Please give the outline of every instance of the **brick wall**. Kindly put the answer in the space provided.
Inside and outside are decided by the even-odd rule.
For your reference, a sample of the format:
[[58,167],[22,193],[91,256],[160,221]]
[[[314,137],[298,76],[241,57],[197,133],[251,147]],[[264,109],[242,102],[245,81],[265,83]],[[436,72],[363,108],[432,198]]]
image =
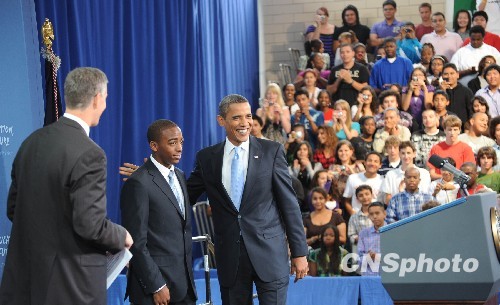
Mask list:
[[[376,22],[383,20],[382,4],[384,0],[320,1],[294,0],[261,0],[263,22],[265,53],[265,73],[266,81],[280,81],[279,72],[279,64],[284,63],[291,64],[290,58],[288,52],[288,48],[297,48],[304,54],[303,44],[304,42],[303,34],[307,26],[310,25],[315,15],[315,11],[320,7],[324,6],[329,9],[330,16],[329,21],[339,27],[342,24],[341,13],[344,7],[351,4],[357,7],[359,11],[361,24],[364,24],[370,27]],[[403,21],[413,21],[416,25],[421,22],[418,10],[419,4],[424,1],[397,0],[397,8],[396,19]],[[446,4],[447,0],[434,0],[426,2],[432,3],[433,12],[439,11],[445,13]],[[451,18],[447,17],[447,21],[452,22]]]

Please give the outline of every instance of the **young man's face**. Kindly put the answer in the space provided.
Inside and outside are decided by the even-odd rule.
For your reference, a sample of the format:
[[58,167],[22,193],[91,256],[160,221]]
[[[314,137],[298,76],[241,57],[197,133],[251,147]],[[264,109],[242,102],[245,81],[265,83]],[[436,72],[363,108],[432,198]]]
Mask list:
[[474,26],[478,25],[486,29],[487,22],[485,18],[482,16],[478,16],[474,17],[474,18],[472,22],[473,27]]
[[376,155],[375,154],[371,154],[366,158],[365,165],[366,172],[370,174],[376,174],[381,167],[381,162],[380,158]]
[[484,37],[483,36],[481,33],[472,33],[470,36],[470,45],[474,48],[480,48],[483,44]]
[[491,88],[495,88],[499,87],[500,83],[500,74],[498,70],[494,69],[490,69],[486,75],[485,76],[486,80],[488,84]]
[[476,134],[481,134],[485,133],[488,128],[488,115],[485,113],[478,113],[474,115],[474,116],[470,121],[472,129]]
[[484,154],[479,157],[480,165],[480,166],[482,170],[486,170],[486,171],[490,170],[493,166],[493,157],[491,157],[485,154]]
[[453,86],[456,85],[458,80],[459,76],[458,72],[454,69],[450,67],[444,69],[442,75],[443,79],[446,78],[448,79],[448,83]]
[[453,180],[454,176],[452,173],[443,169],[441,169],[441,173],[442,177],[445,182],[451,182]]
[[386,148],[386,152],[389,158],[390,159],[395,160],[393,159],[398,159],[399,155],[399,147],[396,145],[387,145]]
[[386,42],[384,48],[386,55],[387,58],[392,58],[396,57],[396,51],[397,47],[395,43],[393,42]]
[[352,62],[354,58],[355,53],[350,45],[346,46],[345,46],[340,49],[340,56],[344,64],[347,64]]
[[386,212],[384,208],[379,206],[373,206],[369,208],[369,217],[376,228],[381,227],[384,223],[386,216]]
[[445,128],[446,141],[452,144],[454,144],[458,142],[458,136],[461,132],[461,129],[458,127],[449,127],[449,126]]
[[410,168],[410,169],[406,171],[404,177],[404,181],[406,185],[406,191],[412,193],[418,190],[418,186],[420,182],[420,175],[419,171],[415,168]]
[[362,205],[366,207],[372,202],[373,198],[372,192],[371,191],[367,189],[362,189],[364,190],[359,191],[356,196],[358,200]]
[[387,5],[383,6],[383,13],[386,20],[390,20],[394,19],[395,14],[396,12],[396,8],[391,5]]
[[422,113],[422,121],[425,128],[432,128],[437,127],[437,117],[434,111],[426,111]]
[[422,21],[424,22],[429,21],[431,16],[431,12],[430,8],[426,7],[422,7],[419,9],[419,13]]
[[309,97],[304,94],[301,94],[296,97],[296,102],[301,109],[308,108],[309,106]]
[[399,154],[400,158],[402,163],[406,165],[412,165],[415,157],[416,155],[415,151],[410,147],[406,147],[402,149],[400,149]]
[[445,30],[446,23],[445,19],[442,16],[438,15],[434,15],[436,16],[432,16],[431,20],[432,24],[433,29],[434,27],[435,32],[439,33]]
[[446,110],[446,108],[449,104],[449,100],[447,100],[445,96],[441,94],[438,94],[434,96],[433,101],[435,111],[436,111],[439,113]]

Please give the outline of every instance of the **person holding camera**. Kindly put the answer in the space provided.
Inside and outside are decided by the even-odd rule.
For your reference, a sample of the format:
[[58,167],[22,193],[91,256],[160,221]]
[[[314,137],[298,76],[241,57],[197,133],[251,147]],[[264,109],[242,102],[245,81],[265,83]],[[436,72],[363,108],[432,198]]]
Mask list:
[[422,45],[416,37],[415,30],[415,25],[411,22],[407,22],[400,28],[400,33],[401,39],[397,41],[397,52],[400,56],[408,58],[414,64],[420,63],[421,59]]
[[353,105],[351,108],[351,112],[353,121],[356,122],[360,121],[361,118],[365,116],[370,116],[374,117],[378,112],[379,108],[379,104],[377,96],[375,91],[371,86],[366,86],[361,89],[358,95],[357,102],[358,100],[358,105]]
[[356,137],[360,134],[360,126],[358,122],[353,122],[349,104],[347,101],[341,99],[335,102],[334,107],[334,123],[333,127],[339,140],[349,140]]
[[425,70],[421,67],[416,67],[413,71],[411,75],[411,79],[406,87],[403,88],[402,93],[402,110],[410,113],[416,120],[419,126],[422,127],[422,112],[426,109],[432,108],[433,104],[432,98],[433,98],[434,87],[430,85],[427,80]]
[[325,52],[329,54],[332,63],[335,55],[333,47],[333,35],[337,27],[329,22],[329,10],[325,7],[320,7],[317,11],[313,22],[307,29],[305,33],[305,41],[311,41],[315,39],[320,39],[323,43]]

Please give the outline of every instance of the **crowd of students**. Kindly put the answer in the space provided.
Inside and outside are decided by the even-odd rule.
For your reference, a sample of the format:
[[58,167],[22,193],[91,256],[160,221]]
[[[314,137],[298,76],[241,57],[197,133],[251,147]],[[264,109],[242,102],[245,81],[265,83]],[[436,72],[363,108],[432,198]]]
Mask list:
[[[412,216],[427,208],[448,203],[462,196],[451,172],[433,166],[427,160],[434,154],[442,157],[471,177],[467,185],[469,194],[487,191],[500,192],[500,174],[497,162],[500,155],[500,67],[496,63],[500,58],[500,37],[487,29],[499,30],[496,24],[489,26],[484,1],[478,1],[478,10],[471,16],[468,11],[457,11],[453,31],[447,31],[444,13],[432,12],[431,4],[423,3],[418,8],[423,22],[416,26],[412,23],[398,21],[395,17],[397,10],[396,2],[388,0],[383,3],[384,20],[369,27],[359,24],[359,11],[351,4],[342,11],[342,28],[330,23],[328,8],[317,9],[315,20],[306,30],[306,54],[301,59],[301,68],[294,83],[285,85],[269,84],[254,117],[253,136],[280,142],[285,146],[289,168],[303,213],[303,221],[310,252],[310,273],[314,276],[332,276],[347,275],[341,267],[342,258],[350,251],[359,253],[361,260],[380,256],[379,227]],[[365,270],[364,274],[377,274],[377,270]]]

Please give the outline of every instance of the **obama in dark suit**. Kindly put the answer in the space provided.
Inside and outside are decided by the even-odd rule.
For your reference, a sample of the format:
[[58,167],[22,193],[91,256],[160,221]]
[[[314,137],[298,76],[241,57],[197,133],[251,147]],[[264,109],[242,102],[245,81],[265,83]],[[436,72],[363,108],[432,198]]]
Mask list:
[[[195,202],[202,193],[206,193],[209,199],[215,226],[215,248],[218,276],[221,288],[221,296],[224,305],[239,305],[252,304],[252,282],[256,285],[260,305],[285,304],[290,273],[296,273],[296,280],[307,275],[307,246],[298,203],[289,175],[283,146],[276,142],[251,137],[252,115],[250,105],[243,96],[234,94],[224,97],[219,106],[218,124],[226,129],[226,140],[213,146],[203,149],[197,153],[195,167],[188,180],[187,185],[191,203]],[[291,253],[291,268],[289,264],[288,247]]]

